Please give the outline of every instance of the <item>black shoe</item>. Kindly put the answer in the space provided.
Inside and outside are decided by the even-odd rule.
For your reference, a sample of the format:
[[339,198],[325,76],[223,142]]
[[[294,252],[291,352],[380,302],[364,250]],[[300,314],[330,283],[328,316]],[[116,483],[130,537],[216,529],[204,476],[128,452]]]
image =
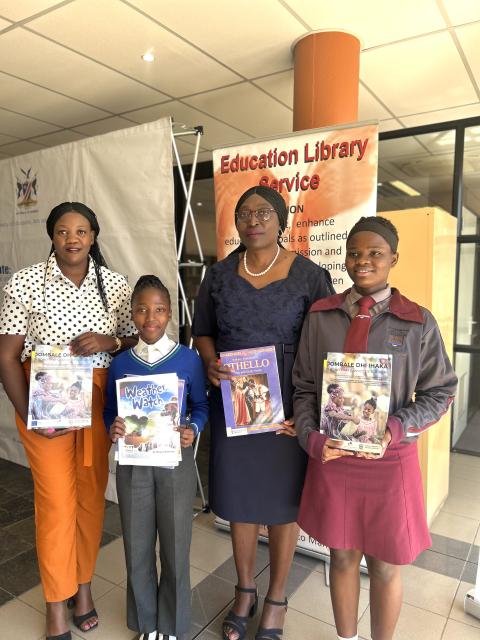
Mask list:
[[[98,627],[98,615],[95,608],[85,614],[77,616],[73,615],[73,623],[82,633],[86,633]],[[92,617],[97,617],[97,622],[93,625],[87,629],[83,629],[82,624]]]
[[59,635],[52,636],[48,636],[47,635],[46,640],[72,640],[71,631],[68,631],[64,633]]
[[222,628],[222,632],[223,640],[229,640],[229,635],[226,630],[229,629],[238,634],[237,640],[243,640],[246,635],[248,618],[252,618],[256,613],[258,605],[258,588],[244,588],[237,585],[235,587],[236,591],[243,593],[251,593],[255,594],[255,598],[247,616],[239,616],[231,609],[227,614],[223,621]]
[[[264,628],[258,628],[257,632],[255,636],[255,640],[280,640],[283,633],[283,628],[274,628],[270,629]],[[284,601],[275,601],[267,597],[264,600],[265,603],[276,606],[280,606],[285,607],[286,612],[288,608],[288,601],[286,597]]]

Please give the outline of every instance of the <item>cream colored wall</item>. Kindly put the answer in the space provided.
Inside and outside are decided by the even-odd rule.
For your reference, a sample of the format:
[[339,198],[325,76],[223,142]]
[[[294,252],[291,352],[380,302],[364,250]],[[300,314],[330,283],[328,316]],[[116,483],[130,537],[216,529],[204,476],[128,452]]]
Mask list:
[[[399,249],[400,257],[398,265],[390,272],[390,284],[400,289],[403,294],[432,311],[438,322],[449,357],[453,359],[453,337],[456,241],[456,219],[444,211],[436,208],[424,208],[381,213],[397,227],[400,239]],[[450,443],[450,410],[440,421],[419,439],[419,456],[424,485],[425,501],[428,522],[431,522],[448,496]]]

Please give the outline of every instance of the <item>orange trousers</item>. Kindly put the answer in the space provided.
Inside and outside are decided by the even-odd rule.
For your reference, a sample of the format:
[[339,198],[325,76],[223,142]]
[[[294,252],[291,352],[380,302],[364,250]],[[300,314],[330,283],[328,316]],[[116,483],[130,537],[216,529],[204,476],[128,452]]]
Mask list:
[[[34,492],[37,553],[42,584],[46,602],[59,602],[75,594],[79,584],[90,582],[92,578],[102,535],[105,502],[104,495],[108,479],[108,455],[110,443],[103,421],[104,394],[108,369],[95,369],[93,378],[92,421],[91,429],[83,429],[50,439],[41,436],[33,430],[27,430],[24,423],[17,414],[16,422],[30,465],[34,482]],[[24,365],[28,376],[29,362]]]

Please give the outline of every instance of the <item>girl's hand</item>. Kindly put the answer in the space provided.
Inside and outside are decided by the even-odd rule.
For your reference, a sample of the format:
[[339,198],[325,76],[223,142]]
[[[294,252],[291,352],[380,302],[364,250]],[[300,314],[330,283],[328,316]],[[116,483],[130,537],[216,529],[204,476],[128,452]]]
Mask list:
[[51,439],[65,435],[70,432],[79,430],[82,427],[70,427],[68,428],[63,428],[57,429],[49,428],[35,429],[34,431],[39,435],[46,438]]
[[356,452],[341,449],[336,446],[336,441],[329,438],[327,438],[323,447],[322,454],[322,463],[324,464],[332,460],[338,459],[343,457],[354,456]]
[[101,352],[110,352],[116,350],[116,341],[115,337],[92,332],[85,332],[70,342],[71,354],[79,356],[86,356]]
[[117,416],[111,426],[109,432],[110,438],[113,443],[117,442],[119,438],[124,438],[126,430],[125,423],[124,419],[118,416]]
[[275,432],[277,436],[278,435],[283,435],[293,437],[297,437],[294,420],[295,419],[291,418],[286,420],[282,423],[282,428]]
[[231,370],[227,367],[222,366],[220,360],[214,359],[209,361],[207,371],[207,376],[209,380],[214,386],[219,387],[220,385],[220,380],[229,380],[233,377]]
[[392,438],[392,435],[388,427],[385,432],[384,436],[381,442],[382,450],[380,454],[376,454],[361,452],[356,452],[355,457],[375,460],[376,459],[381,459],[384,455],[387,448]]
[[189,427],[183,426],[179,426],[176,430],[180,432],[180,443],[183,449],[192,445],[195,437],[193,429]]

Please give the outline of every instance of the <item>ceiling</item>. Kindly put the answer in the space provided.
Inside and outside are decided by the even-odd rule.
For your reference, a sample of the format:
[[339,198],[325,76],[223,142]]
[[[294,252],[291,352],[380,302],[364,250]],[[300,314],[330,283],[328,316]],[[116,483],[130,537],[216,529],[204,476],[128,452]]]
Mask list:
[[[479,0],[275,0],[201,0],[0,0],[0,159],[134,125],[171,114],[179,125],[204,125],[200,160],[211,159],[211,148],[291,132],[293,83],[291,42],[313,29],[346,29],[358,35],[362,43],[360,67],[359,119],[378,119],[382,131],[480,115],[480,4]],[[193,139],[183,137],[179,144],[182,161],[189,163],[193,156]],[[155,54],[155,61],[149,64],[140,58],[147,50]]]

